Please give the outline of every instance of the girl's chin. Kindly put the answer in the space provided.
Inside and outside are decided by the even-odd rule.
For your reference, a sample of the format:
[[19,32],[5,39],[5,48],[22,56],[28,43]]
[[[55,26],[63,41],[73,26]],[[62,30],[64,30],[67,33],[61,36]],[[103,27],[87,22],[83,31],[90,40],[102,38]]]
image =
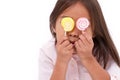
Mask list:
[[76,52],[76,48],[74,46],[74,50],[73,54],[78,54]]

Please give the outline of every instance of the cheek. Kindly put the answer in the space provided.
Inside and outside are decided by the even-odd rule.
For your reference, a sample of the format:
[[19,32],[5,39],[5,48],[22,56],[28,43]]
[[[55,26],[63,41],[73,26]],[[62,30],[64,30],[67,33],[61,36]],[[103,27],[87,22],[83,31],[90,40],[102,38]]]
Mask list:
[[59,21],[58,23],[57,21],[55,31],[56,32],[56,36],[57,40],[62,38],[64,36],[65,32],[62,27]]

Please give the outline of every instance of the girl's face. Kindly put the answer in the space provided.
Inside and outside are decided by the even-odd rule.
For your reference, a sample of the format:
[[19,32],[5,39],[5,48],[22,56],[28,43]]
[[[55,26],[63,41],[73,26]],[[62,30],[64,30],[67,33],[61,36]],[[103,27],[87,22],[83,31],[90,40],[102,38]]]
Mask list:
[[[76,22],[79,18],[84,17],[86,17],[89,21],[91,23],[90,21],[90,17],[88,12],[86,8],[80,3],[75,3],[77,4],[73,5],[65,10],[57,19],[55,28],[56,36],[57,41],[61,39],[61,37],[62,39],[64,35],[65,37],[65,32],[61,24],[61,22],[62,18],[67,17],[65,16],[70,17],[74,20],[75,24],[74,28],[71,32],[67,32],[67,35],[70,41],[74,43],[78,38],[77,37],[83,33],[76,27]],[[84,31],[87,33],[92,37],[92,32],[91,25],[90,23],[89,27]]]

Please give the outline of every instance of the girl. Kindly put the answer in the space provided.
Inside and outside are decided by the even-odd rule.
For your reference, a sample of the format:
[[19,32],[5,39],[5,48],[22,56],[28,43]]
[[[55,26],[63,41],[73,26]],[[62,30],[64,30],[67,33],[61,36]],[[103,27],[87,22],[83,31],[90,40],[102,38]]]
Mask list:
[[[40,61],[39,59],[40,67],[40,80],[116,80],[120,79],[120,62],[118,53],[109,34],[103,15],[101,9],[97,0],[58,0],[50,16],[50,29],[52,34],[54,38],[51,40],[44,46],[40,49]],[[74,27],[71,31],[67,32],[65,37],[65,32],[63,27],[61,24],[62,19],[67,17],[72,19],[75,22],[80,18],[86,18],[90,22],[89,27],[84,30],[80,30],[75,26],[77,26],[76,22],[74,25]]]

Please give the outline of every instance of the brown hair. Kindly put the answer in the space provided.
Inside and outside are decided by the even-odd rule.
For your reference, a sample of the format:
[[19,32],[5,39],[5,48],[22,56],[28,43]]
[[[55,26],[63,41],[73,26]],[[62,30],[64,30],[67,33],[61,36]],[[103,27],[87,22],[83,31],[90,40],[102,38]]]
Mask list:
[[93,38],[94,43],[93,54],[96,58],[99,63],[100,64],[102,65],[103,63],[103,67],[106,68],[107,64],[108,61],[110,56],[112,57],[115,62],[116,62],[119,67],[120,65],[120,61],[118,53],[112,40],[110,36],[107,28],[106,23],[104,19],[104,17],[102,13],[102,11],[98,2],[96,1],[98,0],[58,0],[55,6],[55,7],[52,12],[50,16],[50,29],[52,34],[56,39],[56,34],[53,29],[55,29],[56,21],[60,14],[62,14],[63,11],[72,5],[73,5],[78,2],[82,3],[85,6],[89,13],[91,21],[92,29],[94,37]]

